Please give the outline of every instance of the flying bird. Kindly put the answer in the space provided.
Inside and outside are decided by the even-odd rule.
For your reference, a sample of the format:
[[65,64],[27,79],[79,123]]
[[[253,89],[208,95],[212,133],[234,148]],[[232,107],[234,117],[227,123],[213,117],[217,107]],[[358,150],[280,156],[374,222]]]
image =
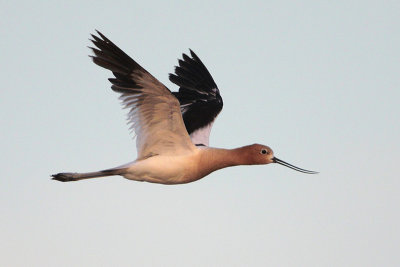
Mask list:
[[209,72],[198,56],[190,49],[190,56],[183,54],[175,70],[175,74],[169,74],[170,81],[179,86],[179,92],[172,92],[164,85],[101,33],[97,31],[98,36],[91,34],[94,47],[90,47],[94,55],[90,56],[95,64],[111,71],[115,77],[109,79],[112,90],[118,93],[123,106],[128,110],[128,119],[131,129],[136,136],[137,157],[135,161],[113,168],[95,172],[81,173],[73,173],[65,172],[52,175],[53,179],[64,182],[116,175],[132,180],[164,184],[181,184],[196,181],[219,169],[239,165],[249,165],[277,163],[303,173],[314,174],[318,172],[301,169],[275,157],[271,148],[265,145],[254,144],[233,149],[214,148],[209,146],[209,137],[212,126],[223,105],[219,89]]

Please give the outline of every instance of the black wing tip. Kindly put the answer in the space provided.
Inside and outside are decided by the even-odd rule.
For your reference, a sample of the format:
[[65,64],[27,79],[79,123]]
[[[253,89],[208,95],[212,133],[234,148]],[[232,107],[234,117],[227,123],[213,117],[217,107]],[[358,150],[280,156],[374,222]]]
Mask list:
[[116,45],[108,39],[104,34],[99,31],[100,30],[94,29],[95,33],[90,33],[90,35],[92,39],[89,38],[90,41],[96,45],[96,43],[101,42],[108,43],[114,45]]
[[[215,89],[219,89],[207,68],[193,50],[189,48],[189,55],[182,53],[182,59],[178,59],[179,66],[175,66],[175,76],[171,75],[169,77],[171,82],[172,82],[180,87],[180,91],[185,89],[205,92],[215,94]],[[219,90],[217,90],[216,94],[219,94]]]
[[194,60],[202,63],[200,59],[197,55],[193,50],[189,48],[190,54],[191,56]]
[[[102,34],[99,30],[95,29],[94,31],[104,40],[107,39],[104,34]],[[90,34],[93,36],[94,36],[94,34]]]
[[[193,55],[197,56],[191,48],[188,48],[190,56],[193,57]],[[182,53],[182,57],[185,56],[189,56],[185,53]]]
[[103,34],[99,31],[95,30],[98,35],[92,34],[91,33],[92,39],[88,39],[93,43],[93,47],[91,46],[87,47],[92,51],[94,55],[90,55],[94,63],[115,73],[118,73],[124,75],[128,75],[132,71],[136,69],[140,70],[142,72],[146,71],[136,62]]
[[170,81],[172,82],[171,79],[173,79],[177,76],[175,74],[171,73],[169,73],[168,76]]

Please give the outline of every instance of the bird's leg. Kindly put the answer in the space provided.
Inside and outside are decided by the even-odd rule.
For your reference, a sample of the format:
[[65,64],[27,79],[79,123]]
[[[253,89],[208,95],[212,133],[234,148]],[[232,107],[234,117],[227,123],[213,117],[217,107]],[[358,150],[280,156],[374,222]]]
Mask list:
[[62,182],[66,182],[75,181],[86,179],[95,178],[108,176],[119,175],[123,174],[126,168],[122,168],[124,169],[112,169],[104,170],[96,172],[80,173],[60,173],[52,175],[53,179],[53,180],[57,180]]

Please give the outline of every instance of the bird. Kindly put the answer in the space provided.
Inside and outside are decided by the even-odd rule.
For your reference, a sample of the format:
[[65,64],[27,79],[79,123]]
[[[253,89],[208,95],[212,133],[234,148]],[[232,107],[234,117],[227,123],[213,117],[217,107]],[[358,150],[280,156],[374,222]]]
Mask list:
[[302,169],[286,162],[274,156],[273,150],[268,146],[257,143],[233,149],[209,147],[209,137],[212,126],[223,106],[223,101],[218,87],[206,67],[197,55],[189,48],[190,56],[183,53],[174,74],[169,74],[170,81],[180,87],[178,91],[172,92],[163,84],[99,31],[95,30],[97,34],[91,34],[91,41],[94,46],[89,47],[94,54],[90,56],[94,63],[101,67],[111,71],[114,77],[109,79],[112,85],[111,89],[118,93],[122,104],[128,111],[127,117],[130,128],[136,138],[137,159],[121,166],[94,172],[80,173],[64,172],[51,175],[52,179],[63,182],[118,175],[131,180],[170,185],[190,183],[198,180],[217,170],[228,167],[240,165],[256,165],[276,163],[307,174],[315,174],[319,172]]

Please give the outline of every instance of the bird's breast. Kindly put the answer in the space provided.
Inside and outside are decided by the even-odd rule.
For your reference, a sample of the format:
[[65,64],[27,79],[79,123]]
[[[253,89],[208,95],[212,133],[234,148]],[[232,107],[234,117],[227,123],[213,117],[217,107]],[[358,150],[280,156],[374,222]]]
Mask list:
[[199,157],[197,151],[183,155],[158,155],[143,160],[137,161],[131,165],[123,176],[128,179],[139,181],[145,181],[154,183],[169,184],[178,184],[191,182],[200,179],[198,171],[198,167]]

